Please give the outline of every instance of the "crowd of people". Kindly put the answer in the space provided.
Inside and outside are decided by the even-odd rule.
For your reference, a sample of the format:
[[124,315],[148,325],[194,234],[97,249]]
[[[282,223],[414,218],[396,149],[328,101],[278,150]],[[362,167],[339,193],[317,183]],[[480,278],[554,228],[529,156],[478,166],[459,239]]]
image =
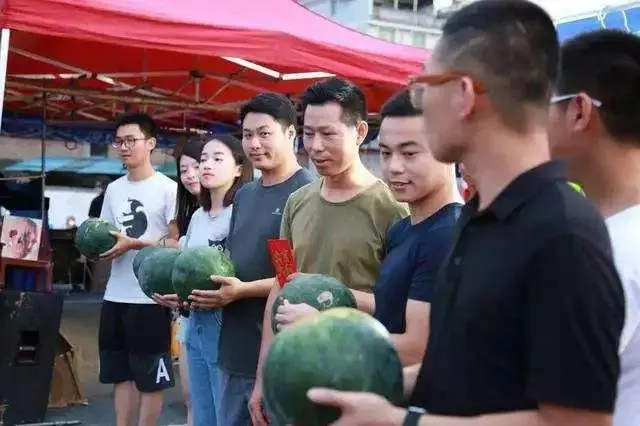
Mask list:
[[[480,0],[465,6],[449,17],[422,73],[385,103],[381,111],[379,138],[383,180],[376,177],[360,162],[360,148],[368,133],[366,98],[356,85],[337,77],[315,82],[302,93],[302,143],[320,177],[301,167],[295,157],[297,110],[287,97],[273,93],[259,93],[241,108],[242,139],[223,134],[187,143],[177,155],[178,183],[153,170],[150,160],[158,128],[149,116],[137,112],[120,117],[114,142],[128,173],[106,187],[101,215],[122,229],[116,245],[102,256],[113,261],[102,310],[99,337],[101,382],[114,385],[116,426],[138,425],[155,425],[162,409],[164,390],[175,385],[169,346],[172,311],[178,311],[181,348],[180,374],[191,426],[261,426],[269,424],[261,393],[261,367],[272,338],[271,306],[280,288],[266,245],[270,238],[286,238],[292,244],[299,273],[323,273],[337,278],[351,288],[359,309],[376,317],[388,329],[403,366],[407,404],[396,408],[379,395],[312,388],[307,396],[314,402],[340,408],[342,415],[334,426],[416,425],[453,426],[640,426],[640,253],[634,248],[640,237],[640,109],[634,97],[640,87],[640,39],[632,34],[607,29],[583,34],[560,45],[553,21],[543,9],[525,0]],[[150,245],[179,247],[218,246],[227,252],[236,267],[236,277],[213,277],[220,290],[193,290],[187,310],[173,294],[148,298],[141,292],[131,269],[135,251]],[[287,327],[315,311],[311,306],[285,302],[274,315],[280,327]],[[466,205],[457,191],[454,167],[457,163],[470,183]],[[588,197],[575,190],[568,181],[579,182]]]

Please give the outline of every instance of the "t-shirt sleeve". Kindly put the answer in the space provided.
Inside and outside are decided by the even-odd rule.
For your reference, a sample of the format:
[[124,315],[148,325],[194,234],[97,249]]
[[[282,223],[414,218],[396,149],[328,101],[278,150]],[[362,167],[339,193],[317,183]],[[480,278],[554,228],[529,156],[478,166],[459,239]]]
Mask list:
[[540,404],[546,403],[580,409],[611,413],[614,407],[619,369],[618,346],[624,319],[624,298],[620,281],[610,254],[583,238],[573,235],[560,235],[550,241],[534,255],[527,279],[525,298],[527,305],[525,316],[527,339],[527,368],[528,394]]
[[100,218],[110,223],[115,224],[115,217],[112,211],[112,204],[110,187],[108,186],[105,192],[102,207],[100,213]]
[[431,302],[437,277],[441,266],[449,252],[453,241],[453,231],[449,228],[443,228],[429,234],[425,243],[417,247],[415,257],[416,266],[412,277],[408,297],[409,299],[423,302]]
[[231,241],[234,234],[235,225],[236,221],[237,210],[240,203],[239,200],[239,192],[237,192],[234,198],[233,202],[232,209],[229,226],[229,230],[226,241],[225,246],[228,251],[232,246]]
[[169,187],[166,192],[165,209],[165,223],[168,225],[175,219],[176,215],[176,207],[177,189],[177,185],[174,181]]
[[283,212],[281,221],[280,234],[280,238],[289,240],[290,242],[292,241],[291,230],[291,222],[290,224],[291,216],[292,200],[290,196],[285,205]]

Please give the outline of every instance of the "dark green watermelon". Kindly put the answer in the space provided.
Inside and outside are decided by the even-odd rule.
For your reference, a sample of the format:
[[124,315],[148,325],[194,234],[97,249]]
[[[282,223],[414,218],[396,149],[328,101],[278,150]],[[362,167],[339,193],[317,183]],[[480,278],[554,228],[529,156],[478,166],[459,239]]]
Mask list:
[[112,232],[119,232],[118,228],[106,221],[98,218],[90,218],[86,220],[77,228],[74,241],[76,247],[81,254],[90,259],[96,259],[101,254],[111,249],[117,243],[117,238],[109,233]]
[[210,278],[213,275],[230,277],[235,275],[235,269],[233,264],[223,252],[223,251],[214,247],[202,246],[200,247],[188,248],[182,251],[178,257],[173,267],[173,271],[172,280],[174,291],[182,301],[186,301],[193,290],[197,289],[202,290],[215,290],[219,289],[219,285],[213,282]]
[[173,248],[161,247],[154,251],[143,259],[138,270],[138,282],[144,294],[150,297],[155,293],[162,295],[173,293],[172,276],[174,264],[180,254],[180,250]]
[[138,251],[132,262],[134,275],[138,278],[138,273],[141,265],[145,258],[146,258],[161,248],[157,246],[148,246]]
[[273,333],[277,332],[277,323],[275,317],[278,308],[282,303],[285,298],[292,304],[301,303],[305,303],[320,311],[323,311],[331,308],[342,307],[357,308],[357,304],[353,294],[348,287],[333,277],[321,274],[300,274],[287,283],[282,289],[272,307],[272,312],[271,322]]
[[359,391],[376,393],[386,398],[393,404],[400,404],[403,399],[403,387],[402,364],[384,326],[368,314],[351,308],[334,308],[306,318],[277,334],[272,341],[265,360],[263,375],[263,395],[266,409],[274,425],[324,426],[330,424],[340,417],[339,409],[313,404],[307,397],[308,390],[317,387],[324,387],[346,391]]

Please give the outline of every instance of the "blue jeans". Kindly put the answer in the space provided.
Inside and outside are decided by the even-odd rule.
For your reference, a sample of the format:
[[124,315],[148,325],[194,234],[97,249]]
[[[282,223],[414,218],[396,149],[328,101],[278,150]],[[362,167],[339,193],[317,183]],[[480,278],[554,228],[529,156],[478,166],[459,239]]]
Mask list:
[[217,414],[219,402],[219,376],[217,360],[218,356],[218,345],[221,323],[221,313],[219,309],[209,311],[199,311],[190,313],[186,337],[187,362],[190,382],[189,387],[190,391],[194,426],[217,426]]
[[221,370],[219,374],[220,380],[220,409],[218,412],[218,417],[221,426],[252,426],[252,422],[248,408],[248,403],[255,384],[255,379],[231,374]]

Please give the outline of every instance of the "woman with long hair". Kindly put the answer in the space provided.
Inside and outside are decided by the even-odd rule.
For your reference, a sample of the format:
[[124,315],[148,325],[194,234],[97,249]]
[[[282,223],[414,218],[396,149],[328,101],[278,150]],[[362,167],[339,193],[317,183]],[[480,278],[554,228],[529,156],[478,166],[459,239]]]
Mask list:
[[[159,245],[170,247],[179,247],[183,242],[193,214],[200,207],[199,200],[201,189],[199,177],[199,165],[201,153],[204,146],[204,141],[195,140],[187,142],[175,156],[178,182],[175,219],[170,225],[170,232],[168,236],[160,240]],[[191,400],[189,390],[189,375],[185,341],[189,312],[182,309],[176,319],[177,329],[176,338],[179,344],[179,369],[181,390],[187,411],[187,425],[192,426],[192,417]]]
[[[215,135],[205,143],[200,157],[199,172],[201,188],[200,193],[200,207],[193,214],[181,247],[211,246],[224,250],[230,226],[233,199],[237,190],[245,183],[253,179],[253,168],[243,151],[241,142],[232,135]],[[189,316],[186,338],[187,360],[190,376],[190,391],[194,426],[213,426],[217,424],[216,418],[218,391],[218,369],[217,358],[221,319],[220,309],[192,310]],[[165,300],[168,306],[176,302],[173,296],[159,296]]]

